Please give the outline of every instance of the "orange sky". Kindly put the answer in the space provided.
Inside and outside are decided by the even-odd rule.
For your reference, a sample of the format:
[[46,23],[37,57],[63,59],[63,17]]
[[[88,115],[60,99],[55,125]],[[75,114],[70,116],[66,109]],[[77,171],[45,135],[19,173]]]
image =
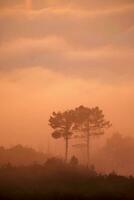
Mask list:
[[111,0],[82,0],[63,0],[31,1],[13,0],[11,1],[5,0],[0,3],[0,26],[2,27],[0,35],[0,111],[0,132],[1,136],[0,145],[13,145],[17,143],[25,144],[39,148],[44,148],[44,144],[51,130],[48,126],[48,120],[50,113],[54,110],[61,110],[74,107],[83,104],[87,106],[100,106],[104,111],[107,117],[114,124],[111,132],[116,131],[129,135],[133,135],[134,129],[133,125],[134,113],[134,16],[134,4],[133,0],[118,0],[114,2]]
[[32,0],[26,0],[26,9],[31,10],[32,8]]

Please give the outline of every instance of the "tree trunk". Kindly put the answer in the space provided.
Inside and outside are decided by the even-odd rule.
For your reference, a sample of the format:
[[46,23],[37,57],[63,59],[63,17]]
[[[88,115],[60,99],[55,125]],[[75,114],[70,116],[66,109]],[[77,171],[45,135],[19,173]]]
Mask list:
[[65,140],[65,161],[67,164],[68,158],[68,137],[66,137]]
[[90,165],[90,135],[88,130],[87,135],[87,166],[89,169]]

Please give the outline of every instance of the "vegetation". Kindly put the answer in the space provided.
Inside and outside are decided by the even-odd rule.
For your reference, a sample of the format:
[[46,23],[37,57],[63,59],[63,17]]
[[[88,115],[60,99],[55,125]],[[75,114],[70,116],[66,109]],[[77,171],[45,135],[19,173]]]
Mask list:
[[[130,137],[124,136],[118,133],[114,133],[111,137],[108,138],[103,146],[98,149],[98,151],[94,150],[96,146],[92,149],[92,155],[91,164],[95,165],[97,172],[102,172],[106,174],[111,173],[111,171],[116,171],[116,173],[121,174],[125,176],[134,175],[134,161],[133,157],[134,153],[134,138]],[[16,146],[9,148],[0,147],[0,166],[6,165],[6,164],[10,163],[10,165],[17,166],[26,166],[30,165],[34,163],[39,164],[43,164],[47,161],[48,155],[40,152],[38,152],[31,148],[25,147],[21,145],[16,145]],[[81,152],[81,147],[77,154],[75,150],[71,155],[69,160],[68,158],[68,162],[71,162],[73,166],[74,165],[80,163],[86,164],[85,162],[81,162],[82,157],[84,152],[86,152],[85,146],[83,152]]]
[[[39,164],[36,162],[31,162],[31,165],[19,165],[17,166],[9,163],[1,165],[0,170],[0,200],[13,200],[17,199],[22,200],[27,200],[25,199],[33,200],[37,199],[39,200],[50,199],[64,200],[68,199],[81,200],[97,200],[101,199],[118,200],[134,200],[134,180],[133,176],[129,176],[125,177],[117,174],[113,171],[114,172],[110,172],[114,169],[114,163],[117,163],[114,170],[119,169],[120,166],[125,167],[130,170],[134,165],[133,157],[134,149],[134,139],[125,137],[123,137],[119,134],[115,134],[110,138],[107,141],[105,145],[98,153],[95,157],[94,162],[98,170],[100,166],[101,167],[106,169],[108,168],[109,173],[97,173],[94,166],[88,167],[79,165],[78,160],[75,156],[72,156],[71,159],[68,159],[68,163],[65,163],[64,160],[54,157],[50,158],[46,160],[46,157],[43,161],[44,164]],[[2,146],[0,149],[1,155],[4,159],[5,151],[10,152],[14,151],[14,156],[17,155],[17,160],[20,154],[20,158],[24,156],[25,157],[27,153],[22,154],[22,148],[24,152],[35,152],[34,150],[17,145],[17,146],[10,149],[4,149]],[[112,159],[110,162],[110,157]]]
[[3,199],[8,200],[8,199],[13,200],[17,199],[21,200],[30,199],[28,200],[40,199],[38,200],[47,199],[58,199],[56,200],[64,199],[85,200],[108,199],[115,200],[130,199],[134,199],[134,177],[125,177],[119,176],[114,173],[107,175],[97,174],[93,168],[89,169],[78,165],[73,165],[70,163],[66,164],[62,160],[55,158],[51,158],[43,165],[39,165],[35,164],[28,167],[12,167],[11,165],[7,165],[1,168],[0,169],[0,199],[3,200]]
[[88,168],[90,164],[89,157],[89,146],[90,138],[91,136],[100,135],[104,134],[104,131],[105,129],[110,127],[111,125],[109,121],[106,121],[102,110],[99,109],[99,107],[91,108],[86,107],[82,106],[79,106],[79,107],[73,110],[69,110],[62,113],[60,112],[57,113],[53,112],[53,113],[49,120],[49,125],[54,129],[54,133],[53,131],[52,136],[56,139],[63,137],[65,140],[65,161],[67,161],[68,157],[68,149],[69,139],[71,139],[73,135],[77,133],[77,137],[82,137],[86,138],[87,156],[87,164]]
[[25,165],[29,165],[35,162],[38,163],[43,164],[47,158],[47,155],[43,154],[45,153],[38,152],[35,150],[31,148],[25,147],[21,145],[16,145],[16,146],[9,148],[0,147],[0,166],[2,166],[4,164],[10,163],[12,165],[16,166]]
[[57,113],[53,112],[53,113],[49,120],[49,125],[54,129],[54,133],[53,131],[52,136],[56,139],[60,138],[64,138],[65,142],[65,161],[67,161],[68,157],[68,152],[69,138],[70,140],[73,134],[74,115],[74,112],[71,110],[67,111],[66,111],[62,113],[60,112]]
[[90,155],[89,148],[90,140],[91,136],[95,136],[102,135],[104,134],[104,130],[105,128],[109,128],[111,126],[110,122],[105,120],[104,116],[103,111],[98,108],[100,107],[90,108],[82,106],[81,106],[75,109],[75,127],[79,132],[82,137],[86,138],[87,156],[87,165],[89,168],[90,162]]
[[[54,157],[46,159],[46,155],[35,151],[35,150],[18,145],[10,149],[0,148],[0,200],[14,200],[16,199],[23,200],[27,199],[32,200],[36,199],[41,200],[46,199],[63,200],[61,199],[86,200],[110,199],[113,200],[134,200],[134,178],[131,176],[126,177],[116,174],[114,171],[111,173],[115,165],[115,170],[126,164],[125,162],[131,166],[133,166],[134,140],[125,138],[118,134],[113,135],[110,139],[107,140],[106,144],[95,156],[93,162],[101,172],[101,173],[97,172],[93,164],[91,166],[90,157],[90,141],[91,137],[96,136],[103,135],[106,129],[110,127],[111,123],[106,120],[102,110],[98,107],[91,108],[80,106],[73,110],[69,110],[62,112],[53,112],[49,120],[49,125],[53,128],[52,137],[56,139],[63,138],[65,142],[65,156],[64,160]],[[87,165],[80,165],[78,158],[74,155],[69,159],[68,153],[69,149],[69,143],[70,139],[74,139],[79,137],[82,141],[84,137],[85,142],[87,161]],[[106,173],[102,173],[103,169],[105,169]],[[130,157],[126,152],[128,152],[131,156],[131,162]],[[108,169],[108,166],[112,166],[113,167]],[[125,158],[129,156],[129,159]]]
[[127,175],[133,174],[134,176],[134,138],[132,137],[124,136],[118,133],[114,133],[110,138],[108,138],[105,144],[102,148],[100,148],[98,152],[97,152],[92,156],[93,160],[92,161],[96,167],[97,171],[104,171],[105,173],[109,173],[113,170],[114,170],[118,173],[122,174],[123,175]]

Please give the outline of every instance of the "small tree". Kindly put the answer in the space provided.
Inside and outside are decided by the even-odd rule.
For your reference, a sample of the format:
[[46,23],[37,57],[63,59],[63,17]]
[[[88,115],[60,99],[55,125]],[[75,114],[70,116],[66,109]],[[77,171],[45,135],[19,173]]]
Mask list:
[[65,142],[65,160],[67,163],[68,157],[69,140],[71,138],[73,134],[73,133],[72,129],[73,131],[74,117],[74,111],[72,110],[68,110],[70,111],[66,111],[62,113],[60,112],[56,112],[58,113],[53,112],[52,115],[49,120],[49,124],[54,130],[53,134],[52,132],[52,137],[56,139],[63,138],[64,138]]
[[90,160],[90,150],[89,152],[90,146],[89,148],[90,141],[90,137],[93,136],[100,135],[104,134],[104,131],[105,129],[110,127],[111,125],[109,121],[106,121],[102,110],[99,109],[99,107],[91,108],[86,107],[82,106],[81,106],[75,109],[75,130],[79,131],[81,135],[79,136],[85,138],[86,138],[87,156],[87,165],[89,168]]
[[77,166],[79,162],[76,156],[72,156],[70,162],[71,165],[73,166]]

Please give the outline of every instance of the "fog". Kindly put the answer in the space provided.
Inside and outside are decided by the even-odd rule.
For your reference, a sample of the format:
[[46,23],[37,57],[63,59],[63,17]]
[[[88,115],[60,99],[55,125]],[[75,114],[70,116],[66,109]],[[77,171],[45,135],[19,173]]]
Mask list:
[[[57,112],[75,108],[81,105],[89,107],[99,106],[103,111],[106,118],[112,123],[112,127],[108,130],[106,130],[105,135],[93,139],[92,143],[91,152],[92,159],[98,168],[109,171],[109,166],[102,166],[94,159],[97,159],[97,152],[101,150],[104,155],[104,147],[107,143],[107,139],[117,132],[121,133],[123,137],[133,137],[134,127],[133,123],[134,115],[134,47],[134,5],[133,1],[118,1],[114,2],[110,0],[106,1],[62,1],[58,0],[52,1],[19,1],[0,1],[0,26],[2,27],[0,33],[0,135],[0,145],[9,148],[21,144],[52,155],[62,157],[64,156],[64,139],[55,140],[51,135],[53,129],[48,125],[48,121],[53,111]],[[71,146],[79,141],[75,140],[70,143],[70,157],[74,152],[81,161],[81,155]],[[127,167],[118,170],[127,173],[133,170]],[[104,163],[108,162],[104,158]],[[117,171],[119,167],[115,165]],[[124,148],[122,144],[122,153]]]

